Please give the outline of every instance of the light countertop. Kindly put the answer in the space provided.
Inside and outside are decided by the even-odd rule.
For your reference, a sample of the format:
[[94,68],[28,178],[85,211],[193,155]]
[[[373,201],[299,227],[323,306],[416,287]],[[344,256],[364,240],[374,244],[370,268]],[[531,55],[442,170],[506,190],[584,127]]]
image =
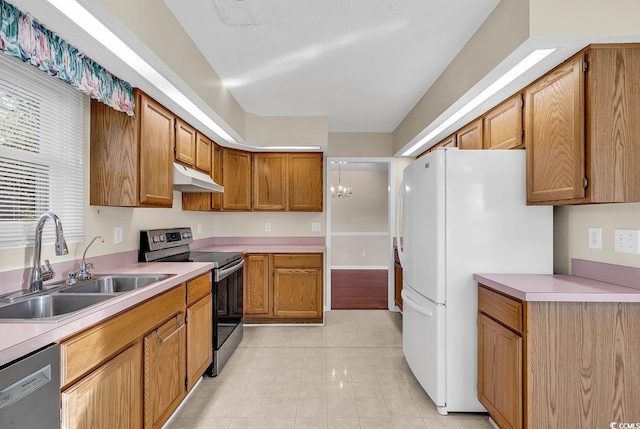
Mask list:
[[478,282],[495,290],[523,301],[592,302],[640,302],[640,289],[623,286],[573,275],[511,274],[475,274],[474,279]]
[[[212,263],[188,263],[182,262],[172,263],[164,262],[162,263],[138,263],[109,269],[107,274],[174,274],[170,278],[136,290],[126,293],[77,313],[70,317],[56,323],[25,320],[26,321],[0,323],[0,366],[44,346],[61,340],[109,318],[125,310],[174,287],[181,283],[212,270]],[[96,269],[94,277],[101,275]]]

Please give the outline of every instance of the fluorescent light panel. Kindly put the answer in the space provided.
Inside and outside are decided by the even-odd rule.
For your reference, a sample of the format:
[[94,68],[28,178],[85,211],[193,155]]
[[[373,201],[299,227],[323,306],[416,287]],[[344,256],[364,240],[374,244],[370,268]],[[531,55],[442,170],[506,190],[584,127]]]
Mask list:
[[130,66],[157,88],[215,133],[230,143],[236,143],[236,140],[189,99],[136,53],[75,0],[47,0],[54,6],[110,51]]
[[551,49],[546,49],[536,50],[530,54],[479,94],[445,120],[438,126],[403,153],[400,156],[411,156],[416,151],[439,134],[496,93],[539,62],[553,52],[555,48]]

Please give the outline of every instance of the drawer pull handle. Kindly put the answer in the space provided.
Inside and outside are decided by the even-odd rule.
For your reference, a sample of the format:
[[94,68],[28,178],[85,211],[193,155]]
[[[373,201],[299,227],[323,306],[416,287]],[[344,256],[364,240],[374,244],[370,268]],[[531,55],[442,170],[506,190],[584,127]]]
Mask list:
[[183,328],[184,328],[185,324],[180,325],[179,316],[178,314],[175,319],[176,321],[176,328],[173,332],[163,339],[161,339],[160,334],[160,328],[156,329],[156,332],[157,342],[163,343],[167,341],[178,332]]

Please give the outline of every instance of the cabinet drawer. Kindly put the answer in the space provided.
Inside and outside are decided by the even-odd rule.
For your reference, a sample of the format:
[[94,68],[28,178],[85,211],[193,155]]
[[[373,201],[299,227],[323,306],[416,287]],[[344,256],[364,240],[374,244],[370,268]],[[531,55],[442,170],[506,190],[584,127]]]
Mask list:
[[323,254],[273,254],[273,268],[291,268],[310,267],[321,268],[323,265]]
[[479,285],[478,292],[478,310],[483,313],[508,327],[518,332],[523,333],[523,304],[522,302],[493,291],[482,285]]
[[140,305],[134,309],[126,312],[109,320],[61,343],[61,358],[62,384],[63,388],[75,381],[85,374],[107,361],[169,317],[184,310],[185,286],[181,285],[163,294]]
[[190,305],[211,292],[212,285],[211,280],[211,272],[208,273],[187,282],[187,305]]

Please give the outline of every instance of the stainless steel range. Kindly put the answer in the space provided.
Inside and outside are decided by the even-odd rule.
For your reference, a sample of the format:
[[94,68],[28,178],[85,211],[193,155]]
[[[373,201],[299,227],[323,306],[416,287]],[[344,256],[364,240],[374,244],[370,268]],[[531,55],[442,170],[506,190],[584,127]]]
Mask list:
[[243,327],[242,320],[243,312],[242,301],[244,261],[240,252],[211,252],[191,251],[190,245],[193,241],[191,228],[164,229],[144,230],[140,232],[140,241],[139,262],[213,262],[212,276],[213,282],[212,288],[213,302],[217,304],[217,311],[213,311],[213,361],[206,373],[212,377],[217,375],[229,358],[243,337]]

